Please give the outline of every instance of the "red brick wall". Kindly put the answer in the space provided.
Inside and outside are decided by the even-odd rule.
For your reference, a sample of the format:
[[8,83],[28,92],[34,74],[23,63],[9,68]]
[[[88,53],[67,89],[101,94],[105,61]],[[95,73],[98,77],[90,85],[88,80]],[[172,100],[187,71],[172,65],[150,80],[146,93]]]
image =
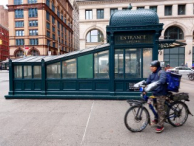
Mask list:
[[8,30],[1,25],[0,26],[0,38],[2,41],[2,45],[0,45],[0,61],[3,61],[7,59],[8,57],[9,59],[9,34]]

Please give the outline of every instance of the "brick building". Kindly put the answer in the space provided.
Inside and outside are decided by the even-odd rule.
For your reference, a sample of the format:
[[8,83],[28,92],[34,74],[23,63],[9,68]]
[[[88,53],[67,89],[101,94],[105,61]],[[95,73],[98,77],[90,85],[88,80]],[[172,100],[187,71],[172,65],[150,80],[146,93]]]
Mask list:
[[9,0],[8,4],[9,18],[9,28],[10,34],[9,32],[10,48],[10,57],[13,58],[23,57],[25,53],[28,56],[32,55],[33,56],[47,55],[50,50],[52,55],[63,54],[69,52],[74,51],[73,44],[73,31],[72,26],[73,20],[72,15],[73,8],[68,0]]

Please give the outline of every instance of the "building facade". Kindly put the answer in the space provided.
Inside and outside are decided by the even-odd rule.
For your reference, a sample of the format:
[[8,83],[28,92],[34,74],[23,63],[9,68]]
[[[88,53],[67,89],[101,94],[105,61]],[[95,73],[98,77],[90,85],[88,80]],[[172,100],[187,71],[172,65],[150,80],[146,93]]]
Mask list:
[[8,28],[8,10],[3,7],[5,6],[1,5],[0,6],[0,24],[6,28],[7,30]]
[[69,52],[74,51],[73,44],[73,31],[72,26],[73,20],[72,15],[73,8],[68,0],[8,0],[9,22],[9,28],[10,34],[9,32],[10,48],[10,58],[16,58],[30,55],[34,56],[45,55],[54,55],[61,54]]
[[0,24],[0,62],[1,62],[9,58],[9,33],[8,29],[3,26]]
[[74,31],[73,40],[73,47],[75,50],[79,50],[80,48],[79,44],[80,46],[79,39],[79,8],[77,2],[76,4],[76,0],[70,0],[71,5],[72,3],[73,9],[73,33]]
[[161,35],[160,39],[175,39],[182,42],[188,44],[184,47],[177,48],[171,49],[167,49],[158,52],[158,57],[160,61],[165,61],[165,63],[173,67],[181,65],[187,65],[190,67],[194,62],[194,4],[194,0],[170,0],[166,1],[160,0],[77,0],[79,7],[79,14],[80,22],[79,20],[80,30],[80,48],[82,49],[103,44],[107,42],[106,26],[109,24],[109,20],[111,16],[115,11],[122,10],[127,10],[130,2],[131,4],[132,2],[133,10],[140,9],[151,9],[155,11],[158,15],[160,19],[160,23],[164,23],[164,28]]

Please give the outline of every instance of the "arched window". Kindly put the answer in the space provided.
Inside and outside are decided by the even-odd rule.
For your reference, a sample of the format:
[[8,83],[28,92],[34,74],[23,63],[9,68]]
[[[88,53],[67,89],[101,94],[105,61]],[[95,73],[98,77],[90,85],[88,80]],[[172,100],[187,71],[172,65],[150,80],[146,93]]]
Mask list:
[[165,32],[164,37],[166,39],[184,39],[184,34],[182,30],[183,29],[178,28],[180,27],[174,26],[169,27]]
[[25,56],[24,55],[24,51],[20,50],[18,50],[15,55],[16,58],[21,57]]
[[92,30],[88,32],[86,42],[104,42],[104,37],[101,31],[97,30]]
[[32,50],[31,53],[32,56],[39,56],[39,52],[35,50]]

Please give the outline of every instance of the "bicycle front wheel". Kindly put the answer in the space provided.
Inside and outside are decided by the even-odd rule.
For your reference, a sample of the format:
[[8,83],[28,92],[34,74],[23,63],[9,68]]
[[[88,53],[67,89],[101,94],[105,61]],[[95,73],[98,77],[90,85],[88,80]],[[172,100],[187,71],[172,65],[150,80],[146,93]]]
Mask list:
[[132,132],[140,132],[144,130],[148,124],[149,122],[149,114],[146,108],[144,107],[138,106],[134,106],[130,108],[128,108],[130,109],[126,112],[124,120],[125,124],[126,128]]
[[171,107],[170,109],[169,107],[168,114],[168,121],[172,126],[177,127],[181,126],[187,121],[188,115],[188,111],[186,106],[183,102],[179,101],[178,102],[174,102]]

